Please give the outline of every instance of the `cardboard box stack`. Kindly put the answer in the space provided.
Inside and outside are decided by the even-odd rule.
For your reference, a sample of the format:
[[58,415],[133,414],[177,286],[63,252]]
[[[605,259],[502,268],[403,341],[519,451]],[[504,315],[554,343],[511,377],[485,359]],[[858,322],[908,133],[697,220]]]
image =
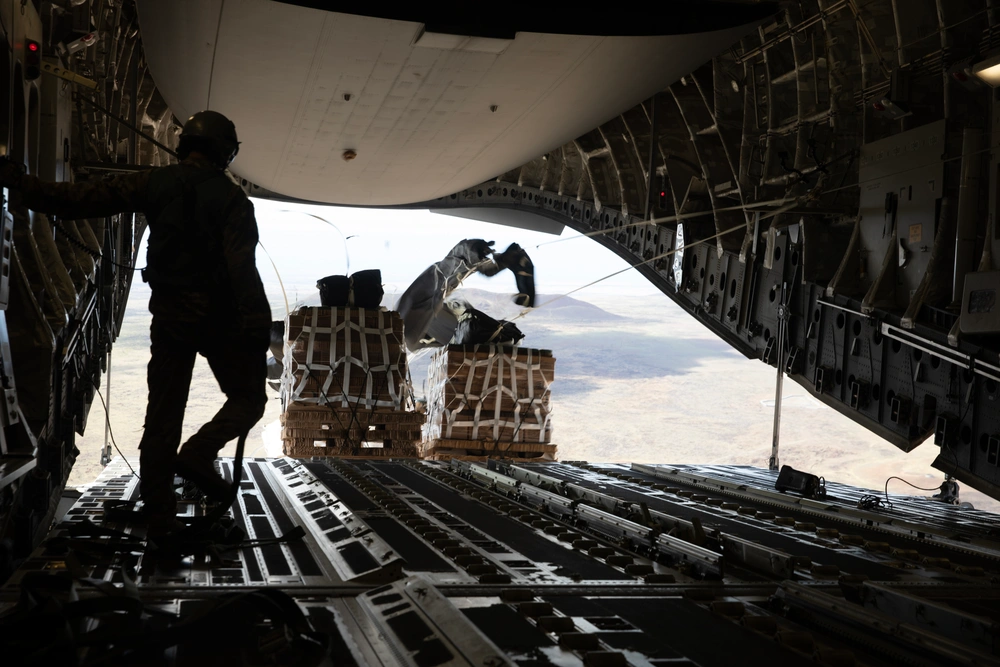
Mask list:
[[421,457],[430,459],[523,458],[554,459],[557,445],[551,444],[550,386],[554,378],[555,359],[550,351],[499,345],[451,345],[435,353],[430,366],[427,420],[420,449]]
[[404,347],[402,322],[397,312],[378,309],[305,307],[290,314],[286,322],[286,336],[282,388],[283,412],[281,420],[284,454],[300,458],[318,456],[361,457],[415,457],[425,415],[414,411]]

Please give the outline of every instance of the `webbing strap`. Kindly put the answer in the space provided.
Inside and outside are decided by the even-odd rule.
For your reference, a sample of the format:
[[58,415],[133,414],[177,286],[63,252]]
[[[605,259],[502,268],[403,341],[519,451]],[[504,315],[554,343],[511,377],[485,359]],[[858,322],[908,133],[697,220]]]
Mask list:
[[[400,352],[395,360],[390,358],[389,339],[394,336],[391,316],[386,311],[369,309],[311,308],[310,317],[304,324],[295,341],[287,341],[284,358],[285,370],[282,383],[287,400],[302,403],[326,404],[336,407],[352,407],[404,409],[410,397],[406,380],[406,360],[400,343]],[[317,362],[315,353],[319,343],[328,343],[330,360],[326,363]],[[368,349],[370,344],[381,347],[383,364],[373,366]],[[361,392],[351,390],[351,376],[359,372],[364,376],[364,386]],[[305,363],[294,361],[294,350],[305,347]],[[329,312],[331,326],[319,326],[320,312]],[[309,379],[315,379],[319,385],[318,396],[310,396]],[[366,326],[366,316],[372,313],[377,314],[377,326]],[[357,333],[359,350],[355,350],[353,331]],[[388,391],[389,399],[379,399],[383,389]],[[375,379],[384,375],[384,383],[376,384]],[[340,386],[334,387],[336,381]]]
[[[491,345],[475,345],[472,353],[464,356],[460,368],[453,374],[448,373],[449,356],[447,348],[437,353],[430,367],[431,385],[429,400],[431,438],[452,438],[456,428],[470,428],[472,440],[486,438],[500,441],[504,429],[513,429],[513,441],[547,442],[551,431],[550,412],[546,407],[550,391],[550,382],[541,369],[542,357],[532,349]],[[491,396],[494,400],[492,414],[483,411],[483,406]],[[512,416],[505,416],[503,408],[504,398],[510,400]],[[480,370],[482,377],[481,385],[476,387],[476,377]],[[456,378],[466,373],[464,387]],[[542,384],[542,390],[536,395],[536,384]],[[449,401],[458,403],[454,408],[447,408]],[[477,358],[479,352],[486,352],[486,358]]]

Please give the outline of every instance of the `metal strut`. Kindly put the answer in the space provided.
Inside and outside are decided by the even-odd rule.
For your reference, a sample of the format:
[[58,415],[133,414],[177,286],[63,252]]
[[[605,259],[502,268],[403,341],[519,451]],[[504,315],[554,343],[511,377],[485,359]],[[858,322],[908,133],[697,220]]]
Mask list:
[[106,388],[107,398],[104,405],[105,411],[105,438],[100,461],[102,467],[106,467],[110,463],[112,456],[111,443],[109,439],[111,429],[110,422],[111,388],[111,372],[112,368],[111,359],[111,352],[109,349],[108,356],[106,379]]
[[655,94],[651,99],[650,122],[651,126],[650,135],[650,146],[647,169],[647,184],[646,197],[643,220],[649,222],[652,199],[653,186],[655,178],[656,172],[654,168],[656,153],[658,149],[657,136],[658,126],[657,103],[657,95]]
[[781,404],[783,381],[784,375],[787,371],[786,339],[788,338],[788,324],[791,313],[789,303],[794,292],[799,273],[799,266],[796,264],[792,272],[791,281],[783,280],[781,295],[777,312],[778,325],[777,340],[777,373],[771,455],[769,459],[769,470],[775,471],[779,470],[779,444]]
[[787,323],[789,318],[789,312],[787,304],[788,288],[788,283],[783,281],[780,305],[778,309],[777,359],[777,373],[771,453],[768,463],[769,470],[775,471],[779,470],[779,445],[781,404],[785,359],[785,343]]

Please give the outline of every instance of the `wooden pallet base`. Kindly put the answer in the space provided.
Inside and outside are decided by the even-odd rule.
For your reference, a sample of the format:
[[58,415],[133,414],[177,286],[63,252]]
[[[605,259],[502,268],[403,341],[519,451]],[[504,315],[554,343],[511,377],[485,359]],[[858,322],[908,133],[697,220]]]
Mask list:
[[[346,407],[334,405],[299,402],[290,402],[281,416],[286,420],[309,421],[328,421],[338,418],[345,418],[354,414],[359,418],[367,419],[374,423],[423,423],[426,416],[422,413],[395,409],[387,407],[367,408],[362,405]],[[357,397],[352,397],[348,400],[354,401]]]
[[282,439],[293,440],[341,440],[357,442],[362,441],[408,441],[412,442],[419,441],[422,435],[421,428],[405,429],[389,429],[374,427],[368,429],[354,428],[341,428],[334,425],[327,428],[298,428],[285,426],[282,431]]
[[317,446],[317,441],[310,439],[283,439],[283,453],[287,456],[295,458],[330,457],[352,459],[417,458],[418,454],[416,441],[393,441],[388,443],[383,447],[367,447],[359,446],[357,441],[347,442],[331,440],[326,442],[326,446]]
[[282,440],[300,443],[311,443],[315,441],[331,441],[353,443],[367,441],[415,443],[422,438],[422,426],[426,416],[422,413],[377,409],[373,411],[362,409],[354,410],[324,406],[312,406],[290,405],[281,416]]
[[498,442],[491,440],[478,441],[447,439],[435,439],[419,443],[420,458],[428,460],[483,460],[488,458],[533,459],[550,461],[555,459],[557,452],[557,445],[548,443]]

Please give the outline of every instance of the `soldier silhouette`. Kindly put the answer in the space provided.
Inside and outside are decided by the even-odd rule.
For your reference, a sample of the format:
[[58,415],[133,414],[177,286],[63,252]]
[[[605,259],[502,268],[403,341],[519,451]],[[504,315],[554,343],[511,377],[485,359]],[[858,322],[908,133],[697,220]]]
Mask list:
[[[224,171],[240,149],[234,124],[221,113],[205,110],[194,115],[184,124],[178,147],[179,164],[119,175],[106,180],[77,183],[49,183],[24,173],[24,167],[5,158],[0,165],[0,184],[19,193],[15,203],[39,212],[67,219],[104,217],[123,212],[144,212],[149,226],[147,264],[142,277],[151,287],[151,356],[147,371],[148,401],[143,435],[140,443],[141,495],[150,540],[169,536],[184,527],[177,519],[173,477],[176,472],[198,486],[211,500],[224,501],[230,488],[214,470],[213,463],[223,445],[249,430],[262,416],[265,406],[266,353],[270,336],[271,312],[255,262],[258,233],[252,202]],[[194,362],[200,352],[206,359],[227,399],[220,411],[178,450]]]

